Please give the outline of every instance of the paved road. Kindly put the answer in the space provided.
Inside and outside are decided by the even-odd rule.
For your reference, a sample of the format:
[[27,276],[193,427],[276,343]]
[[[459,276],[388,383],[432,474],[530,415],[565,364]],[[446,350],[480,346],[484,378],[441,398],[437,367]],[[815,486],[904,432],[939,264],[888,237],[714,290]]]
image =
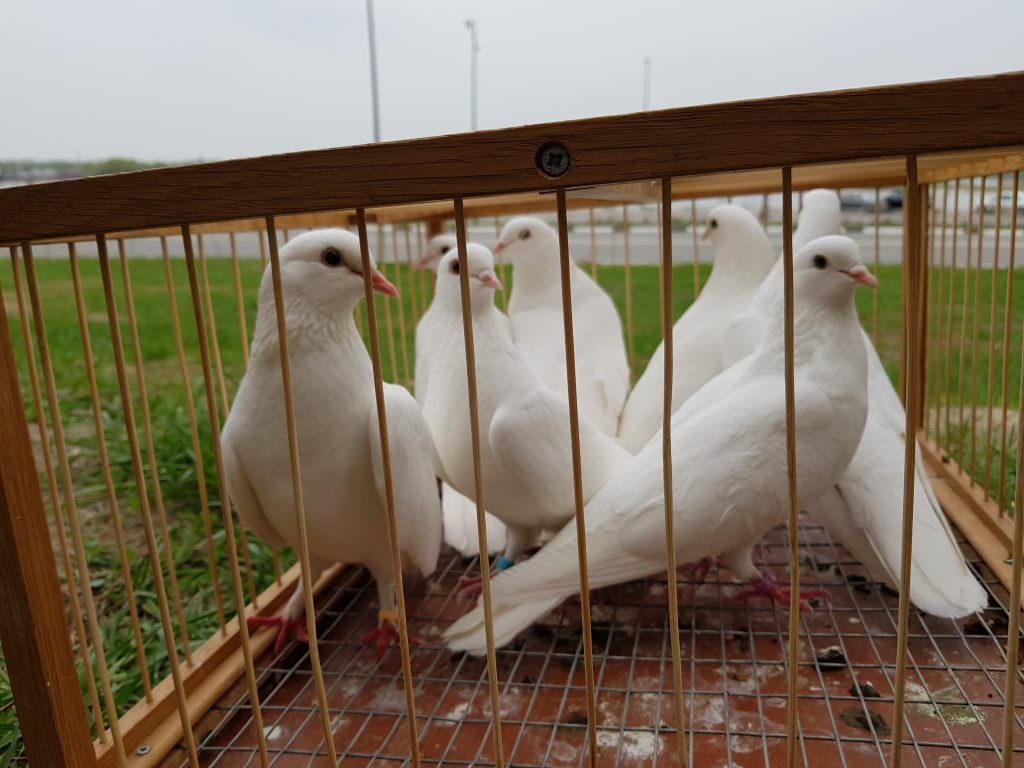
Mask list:
[[[631,262],[638,265],[655,265],[658,260],[658,237],[656,228],[647,226],[632,227],[629,236]],[[623,232],[600,226],[595,229],[596,256],[598,264],[621,264],[624,255]],[[902,233],[900,227],[883,227],[879,231],[879,263],[884,264],[900,264],[902,257]],[[570,233],[570,245],[574,256],[579,263],[589,263],[591,258],[590,231],[580,226]],[[688,230],[673,232],[673,254],[675,263],[691,263],[693,259],[693,233]],[[873,226],[860,231],[848,233],[859,245],[865,261],[870,265],[875,262],[875,235]],[[142,258],[155,258],[160,256],[160,242],[155,239],[130,240],[129,255]],[[212,257],[229,256],[228,235],[207,235],[204,239],[207,254]],[[240,256],[244,258],[258,258],[258,247],[254,234],[240,234],[237,239]],[[469,238],[489,246],[496,240],[493,227],[474,227],[469,230]],[[989,267],[993,264],[994,232],[987,230],[983,243],[982,265]],[[65,246],[40,246],[33,250],[38,257],[66,258]],[[1003,230],[1000,245],[1000,264],[1006,266],[1009,248],[1009,230]],[[958,239],[958,264],[963,265],[966,253],[966,232],[961,228]],[[711,261],[711,249],[707,243],[698,242],[698,258],[703,264]],[[781,251],[781,227],[771,226],[768,232],[777,252]],[[1019,261],[1024,261],[1024,232],[1017,233]],[[82,244],[77,250],[86,258],[95,254],[94,245]],[[171,254],[181,256],[181,242],[170,239]],[[951,259],[952,233],[947,234],[947,260]],[[400,236],[399,259],[405,260],[404,241]],[[386,259],[392,260],[391,242],[388,236]],[[972,253],[976,253],[977,233],[972,236]],[[376,248],[375,239],[371,233],[371,247]]]

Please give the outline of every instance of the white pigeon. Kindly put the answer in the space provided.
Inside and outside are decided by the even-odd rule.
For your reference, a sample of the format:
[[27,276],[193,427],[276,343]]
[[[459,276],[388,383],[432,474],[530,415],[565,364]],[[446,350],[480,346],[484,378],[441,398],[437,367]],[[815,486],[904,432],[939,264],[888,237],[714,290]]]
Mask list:
[[[766,339],[754,354],[706,384],[672,416],[675,553],[679,563],[690,563],[720,552],[736,579],[755,579],[754,593],[785,601],[789,593],[766,572],[759,577],[750,553],[763,534],[785,520],[789,509],[785,443],[784,328],[782,306],[769,323]],[[878,284],[859,260],[856,244],[844,237],[821,239],[797,255],[794,266],[795,328],[795,387],[797,428],[797,498],[809,500],[827,491],[854,454],[867,411],[866,361],[852,295],[858,283]],[[585,511],[590,585],[593,589],[662,572],[665,567],[664,502],[660,439],[653,439],[588,504]],[[496,577],[491,587],[496,645],[508,643],[518,632],[579,589],[575,525],[568,525],[534,557]],[[444,636],[452,648],[480,654],[486,647],[482,611],[479,606],[451,626]]]
[[[281,249],[281,275],[312,582],[332,563],[363,563],[376,579],[380,604],[379,625],[365,640],[376,639],[379,657],[395,633],[395,577],[388,539],[381,451],[371,361],[354,321],[354,309],[364,294],[359,238],[345,230],[329,229],[307,232],[291,240]],[[263,276],[250,360],[221,436],[228,487],[242,521],[273,547],[298,546],[273,288],[269,269]],[[412,395],[398,385],[384,384],[395,506],[402,556],[426,576],[435,570],[441,542],[441,514],[433,469],[431,434]],[[291,632],[303,638],[303,592],[300,584],[278,617],[249,622],[255,626],[271,624],[279,627],[277,647],[281,647]],[[372,265],[372,287],[385,295],[398,296],[396,288]]]
[[[905,411],[868,334],[861,332],[868,360],[868,414],[861,442],[850,464],[833,488],[807,508],[810,514],[826,528],[833,540],[843,546],[866,567],[871,577],[898,590],[901,559]],[[914,500],[913,556],[910,589],[911,601],[920,609],[939,617],[959,618],[983,609],[987,603],[986,592],[966,563],[929,482],[918,447]],[[755,349],[760,342],[771,307],[779,301],[783,291],[781,261],[761,286],[746,316],[739,318],[727,334],[723,363],[729,365]],[[795,240],[839,225],[839,199],[832,191],[816,190],[805,196]]]
[[[743,312],[775,260],[770,242],[754,216],[739,206],[727,204],[718,206],[709,213],[708,226],[703,237],[710,240],[714,253],[712,272],[700,295],[675,323],[673,329],[673,410],[678,409],[695,392],[722,370],[721,347],[724,330],[737,315]],[[658,346],[629,396],[622,414],[618,436],[620,444],[634,454],[661,428],[664,369],[664,343]]]
[[[507,308],[515,344],[524,362],[543,384],[564,397],[567,391],[560,270],[559,242],[557,233],[541,220],[530,217],[518,217],[507,222],[501,231],[494,253],[504,252],[513,269],[513,285]],[[607,435],[614,437],[618,432],[619,418],[629,390],[630,372],[620,317],[609,295],[573,262],[570,271],[579,412]]]
[[[568,403],[565,396],[544,387],[530,370],[508,332],[507,321],[494,305],[493,294],[498,285],[491,252],[479,244],[468,244],[467,251],[478,393],[481,461],[487,510],[505,523],[508,532],[505,550],[496,566],[507,569],[532,542],[540,530],[559,530],[574,513],[574,500]],[[422,411],[433,432],[440,478],[468,497],[476,493],[470,431],[458,255],[452,251],[441,259],[433,308],[438,314],[429,385]],[[580,430],[584,499],[590,499],[621,467],[629,455],[581,415]]]
[[438,234],[429,240],[421,257],[413,266],[414,271],[428,268],[436,273],[438,269],[438,265],[442,256],[456,248],[457,244],[456,236],[451,234]]
[[[722,364],[725,369],[752,351],[763,336],[763,325],[765,316],[776,304],[782,288],[782,258],[777,258],[767,274],[757,287],[745,310],[734,317],[726,326],[721,347]],[[792,241],[793,253],[797,253],[810,241],[828,235],[840,234],[841,224],[841,211],[839,197],[834,191],[823,189],[814,189],[805,194]]]
[[802,206],[798,216],[797,226],[793,236],[793,252],[797,253],[809,242],[818,238],[834,234],[841,234],[841,209],[839,197],[834,191],[827,189],[813,189],[803,195]]
[[[444,541],[465,557],[479,554],[476,503],[446,483],[441,483]],[[444,312],[436,308],[437,294],[417,325],[415,336],[415,394],[418,403],[423,406],[429,386],[430,366],[439,333],[446,327]],[[428,242],[425,252],[412,269],[429,268],[436,272],[442,256],[456,248],[456,238],[452,235],[437,235]],[[488,554],[493,554],[504,549],[506,538],[505,525],[491,514],[485,513]]]

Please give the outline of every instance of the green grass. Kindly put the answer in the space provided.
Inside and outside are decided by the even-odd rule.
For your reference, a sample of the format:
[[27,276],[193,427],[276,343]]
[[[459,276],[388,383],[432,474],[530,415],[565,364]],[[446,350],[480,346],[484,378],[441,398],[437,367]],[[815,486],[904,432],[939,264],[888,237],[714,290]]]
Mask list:
[[[121,715],[140,698],[142,691],[129,624],[123,582],[112,538],[96,447],[68,260],[40,260],[36,264],[62,416],[72,454],[76,498],[86,538],[92,589],[101,610],[104,646]],[[182,595],[187,595],[187,626],[195,648],[217,628],[213,585],[209,577],[191,435],[185,407],[185,391],[178,367],[162,261],[141,259],[129,262],[155,438],[159,478],[171,525],[172,551]],[[94,259],[81,259],[80,267],[113,476],[128,537],[133,579],[154,683],[168,673],[168,665],[150,565],[147,557],[121,410],[99,267]],[[195,329],[184,262],[173,263],[174,287],[190,369],[188,384],[196,401],[220,567],[220,587],[229,617],[233,614],[224,537],[209,437]],[[422,311],[426,285],[423,274],[410,274],[403,268],[397,276],[405,319],[404,337],[399,332],[399,304],[389,300],[377,299],[384,378],[412,384],[414,310]],[[242,340],[231,262],[211,258],[208,268],[221,360],[229,394],[233,392],[243,373]],[[631,271],[634,375],[639,375],[661,338],[657,269],[636,266]],[[961,383],[959,353],[960,309],[954,308],[954,354],[950,391],[955,398],[961,384],[979,393],[979,402],[987,402],[988,362],[988,312],[992,273],[986,273],[980,283],[978,355],[964,359],[965,378]],[[891,375],[896,376],[901,318],[899,268],[882,266],[879,274],[877,345]],[[0,659],[0,768],[20,755],[20,741],[5,669]],[[30,418],[34,418],[10,265],[0,263],[0,281]],[[241,262],[246,328],[252,328],[261,269],[257,260]],[[677,317],[694,300],[693,266],[679,265],[673,272],[674,312]],[[622,267],[599,267],[599,279],[625,315],[625,275]],[[248,543],[260,590],[272,580],[269,550],[253,536]],[[1013,326],[1009,406],[1015,410],[1020,369],[1021,328]],[[132,362],[120,272],[115,261],[114,285],[130,367]],[[866,327],[871,331],[874,294],[861,290],[857,304]],[[1015,317],[1024,309],[1024,285],[1015,284]],[[1007,273],[996,274],[997,305],[1001,308]],[[957,301],[963,286],[963,272],[956,275]],[[973,327],[968,323],[968,350],[972,348]],[[284,553],[283,568],[295,560],[290,553]],[[997,343],[996,381],[1001,374]],[[699,276],[705,281],[709,270],[702,265]],[[944,292],[948,302],[948,277],[944,277]],[[948,399],[935,393],[935,403]]]

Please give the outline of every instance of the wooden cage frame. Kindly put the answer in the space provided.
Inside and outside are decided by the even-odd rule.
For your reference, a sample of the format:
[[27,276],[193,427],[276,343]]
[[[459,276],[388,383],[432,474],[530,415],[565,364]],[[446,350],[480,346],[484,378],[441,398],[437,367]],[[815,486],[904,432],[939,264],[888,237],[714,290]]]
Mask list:
[[[0,194],[0,244],[16,247],[39,243],[177,235],[185,225],[197,233],[264,231],[271,214],[279,229],[358,224],[364,240],[367,217],[380,222],[426,221],[436,231],[445,220],[550,210],[556,195],[561,209],[650,201],[835,187],[908,185],[908,270],[919,282],[926,268],[922,213],[927,211],[926,185],[969,175],[1000,173],[1024,169],[1024,72],[994,76],[730,103],[424,139],[153,170],[3,190]],[[90,737],[67,631],[67,625],[6,319],[0,325],[0,632],[28,754],[34,766],[116,766],[111,744],[96,745]],[[1014,582],[1008,552],[1020,557],[1012,521],[961,479],[934,443],[922,442],[926,459],[937,474],[936,491],[946,511],[1009,589]],[[183,682],[193,723],[244,669],[237,619],[197,650]],[[153,702],[141,702],[120,720],[127,750],[145,741],[153,747],[149,757],[131,756],[130,765],[148,765],[182,735],[170,680],[155,685]],[[556,141],[572,156],[565,174],[553,178],[537,170],[538,149]],[[260,597],[260,613],[273,613],[299,578],[298,564]],[[922,393],[906,392],[920,422],[924,407]]]

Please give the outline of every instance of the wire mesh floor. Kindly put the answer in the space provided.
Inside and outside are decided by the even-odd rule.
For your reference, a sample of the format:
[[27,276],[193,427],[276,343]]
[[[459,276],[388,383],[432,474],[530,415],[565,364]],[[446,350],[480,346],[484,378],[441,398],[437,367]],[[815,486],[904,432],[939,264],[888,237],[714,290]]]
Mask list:
[[[890,754],[896,648],[897,594],[868,581],[861,566],[806,519],[801,528],[802,584],[827,589],[828,599],[802,618],[799,706],[803,761],[805,765],[873,766],[886,764]],[[783,764],[786,752],[786,610],[760,599],[744,605],[731,598],[739,588],[714,570],[702,586],[683,582],[680,593],[684,696],[690,732],[691,766],[759,766]],[[954,622],[911,613],[904,764],[928,766],[997,766],[1003,719],[1007,593],[967,545],[964,554],[988,586],[991,608],[983,615]],[[593,611],[599,766],[675,766],[675,732],[665,577],[624,584],[595,594]],[[318,602],[318,633],[336,746],[344,765],[402,766],[411,762],[399,653],[391,648],[380,664],[359,638],[376,624],[375,588],[366,571],[352,569],[324,591]],[[570,602],[498,653],[504,757],[510,766],[576,766],[586,764],[586,694],[578,603]],[[424,765],[494,765],[485,660],[444,650],[439,635],[471,605],[453,595],[459,576],[475,573],[477,564],[447,551],[434,578],[407,585],[410,627],[425,643],[412,651],[417,723]],[[257,661],[265,731],[274,767],[328,765],[307,649],[292,645],[275,658],[268,652]],[[196,730],[201,765],[229,768],[260,765],[244,682],[240,680],[200,722]],[[785,580],[789,552],[784,528],[767,535],[758,552],[761,562]],[[1017,748],[1013,765],[1024,765],[1023,693],[1016,703]],[[162,763],[167,767],[185,764],[178,750]]]

